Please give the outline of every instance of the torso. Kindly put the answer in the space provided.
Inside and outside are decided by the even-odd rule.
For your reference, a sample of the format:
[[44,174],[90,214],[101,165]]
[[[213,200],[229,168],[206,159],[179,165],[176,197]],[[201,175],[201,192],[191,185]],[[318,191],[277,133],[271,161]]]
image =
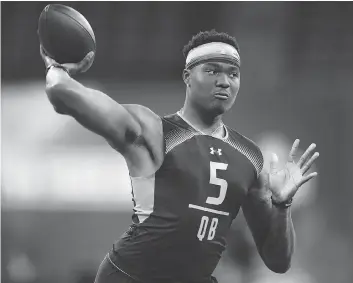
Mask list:
[[[189,282],[207,282],[217,264],[226,245],[225,237],[232,221],[236,216],[249,187],[256,179],[263,166],[262,154],[256,145],[230,128],[226,128],[226,137],[222,139],[204,135],[197,131],[176,114],[161,118],[160,126],[161,140],[149,141],[156,147],[141,154],[142,158],[150,156],[151,152],[156,151],[157,157],[150,163],[143,163],[153,165],[152,169],[144,169],[133,172],[142,175],[130,176],[133,189],[134,209],[133,220],[135,224],[134,229],[124,235],[117,243],[116,250],[112,255],[115,262],[120,268],[132,276],[146,282],[162,282],[176,280],[183,280]],[[146,140],[144,144],[150,143]]]

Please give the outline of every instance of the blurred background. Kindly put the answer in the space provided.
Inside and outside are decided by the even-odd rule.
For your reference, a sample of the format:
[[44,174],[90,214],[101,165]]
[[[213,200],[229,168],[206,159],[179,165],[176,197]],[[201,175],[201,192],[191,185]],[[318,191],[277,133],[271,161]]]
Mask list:
[[[241,88],[235,105],[225,118],[227,124],[258,143],[266,153],[273,150],[283,162],[294,139],[301,138],[301,150],[305,150],[311,142],[316,142],[321,156],[314,166],[320,176],[302,188],[294,200],[293,217],[297,235],[297,246],[291,270],[283,275],[275,274],[266,268],[259,257],[242,214],[235,220],[230,230],[228,248],[215,272],[220,283],[265,283],[269,282],[294,283],[352,283],[352,232],[353,82],[353,2],[64,2],[82,13],[89,21],[96,35],[97,51],[94,64],[90,70],[76,78],[87,86],[102,90],[120,103],[133,103],[145,105],[160,115],[177,112],[183,104],[185,91],[181,76],[184,63],[182,48],[197,31],[213,29],[225,31],[236,37],[240,45],[241,66]],[[36,32],[39,15],[48,2],[1,2],[1,9],[1,228],[1,282],[25,283],[46,282],[88,283],[93,281],[98,265],[112,245],[129,226],[132,212],[131,190],[125,161],[103,139],[89,132],[71,118],[56,114],[45,94],[44,66],[39,55],[39,45]]]

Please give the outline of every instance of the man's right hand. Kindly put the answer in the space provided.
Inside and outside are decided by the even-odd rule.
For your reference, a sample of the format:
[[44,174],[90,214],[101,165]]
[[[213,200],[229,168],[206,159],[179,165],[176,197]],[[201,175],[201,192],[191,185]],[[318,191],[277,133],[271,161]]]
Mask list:
[[87,71],[91,66],[93,64],[95,53],[92,51],[87,54],[82,61],[81,61],[77,63],[67,63],[61,64],[57,63],[54,59],[50,58],[46,53],[42,45],[40,45],[40,54],[44,62],[46,69],[51,66],[53,65],[60,66],[66,70],[70,76],[75,75],[79,73],[83,73]]

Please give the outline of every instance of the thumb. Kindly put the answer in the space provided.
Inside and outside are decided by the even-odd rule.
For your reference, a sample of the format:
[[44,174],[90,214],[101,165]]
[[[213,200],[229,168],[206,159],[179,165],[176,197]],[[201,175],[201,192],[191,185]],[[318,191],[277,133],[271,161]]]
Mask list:
[[275,173],[278,171],[278,157],[275,153],[271,153],[270,164],[270,173],[274,174]]
[[57,62],[53,59],[49,57],[44,48],[40,43],[40,55],[41,55],[43,62],[44,60],[45,67],[47,67],[51,65],[56,63]]

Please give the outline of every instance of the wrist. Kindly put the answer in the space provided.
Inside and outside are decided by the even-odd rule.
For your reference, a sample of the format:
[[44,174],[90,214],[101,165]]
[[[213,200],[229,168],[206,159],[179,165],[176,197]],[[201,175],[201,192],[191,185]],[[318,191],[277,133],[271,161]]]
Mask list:
[[271,199],[272,205],[278,208],[286,209],[290,207],[292,205],[293,199],[294,198],[287,199],[289,200],[281,201],[276,201],[271,195]]
[[54,64],[49,64],[51,65],[47,66],[46,70],[46,74],[48,73],[50,69],[55,68],[61,69],[65,71],[68,75],[70,75],[68,69],[61,65],[57,63],[52,63]]

